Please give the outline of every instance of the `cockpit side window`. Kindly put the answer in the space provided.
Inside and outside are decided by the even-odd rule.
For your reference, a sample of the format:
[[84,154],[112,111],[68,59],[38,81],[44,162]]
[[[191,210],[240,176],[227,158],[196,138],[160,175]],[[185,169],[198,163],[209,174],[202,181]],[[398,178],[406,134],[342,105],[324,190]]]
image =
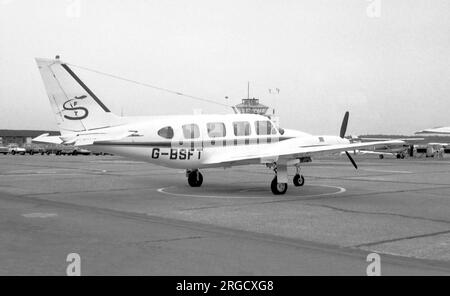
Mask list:
[[247,136],[251,134],[250,123],[245,121],[238,121],[240,122],[235,122],[233,123],[234,131],[234,135],[237,136]]
[[200,133],[199,128],[197,124],[187,124],[182,126],[184,138],[189,139],[199,138],[200,137]]
[[173,127],[167,126],[162,128],[158,131],[158,135],[164,138],[168,139],[172,139],[174,135]]
[[208,136],[212,138],[219,137],[225,137],[226,135],[226,133],[225,124],[221,122],[213,122],[211,123],[207,123],[207,126]]
[[273,126],[270,121],[256,121],[255,123],[256,131],[257,135],[267,135],[276,134],[276,130]]

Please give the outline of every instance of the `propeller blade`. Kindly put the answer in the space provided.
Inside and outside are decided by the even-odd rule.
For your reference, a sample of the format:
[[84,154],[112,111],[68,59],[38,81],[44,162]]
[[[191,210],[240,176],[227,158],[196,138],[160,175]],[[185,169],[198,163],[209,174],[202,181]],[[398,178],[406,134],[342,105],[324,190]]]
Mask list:
[[349,114],[348,110],[345,114],[345,115],[342,122],[340,133],[340,137],[343,138],[345,137],[345,135],[347,127],[349,116]]
[[356,163],[349,153],[347,152],[349,151],[345,151],[346,154],[349,159],[355,168],[356,169],[358,169],[358,167]]

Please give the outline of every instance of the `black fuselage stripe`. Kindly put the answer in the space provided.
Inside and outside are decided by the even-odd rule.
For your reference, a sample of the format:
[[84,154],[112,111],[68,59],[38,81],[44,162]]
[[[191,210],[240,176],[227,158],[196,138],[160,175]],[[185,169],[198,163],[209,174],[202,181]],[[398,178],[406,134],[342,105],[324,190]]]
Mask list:
[[275,143],[279,141],[283,141],[289,138],[277,138],[279,139],[271,138],[265,138],[266,142],[256,142],[256,139],[228,139],[224,144],[223,140],[216,140],[217,143],[222,143],[222,145],[216,144],[210,145],[213,140],[205,141],[185,141],[159,142],[111,142],[107,141],[99,142],[95,142],[94,145],[105,146],[131,146],[140,147],[144,146],[151,147],[186,147],[191,146],[209,148],[213,148],[216,146],[222,147],[227,146],[238,146],[251,145],[268,144]]
[[86,92],[90,95],[105,112],[110,112],[110,111],[100,100],[82,81],[80,79],[66,64],[61,64],[64,69],[75,79]]

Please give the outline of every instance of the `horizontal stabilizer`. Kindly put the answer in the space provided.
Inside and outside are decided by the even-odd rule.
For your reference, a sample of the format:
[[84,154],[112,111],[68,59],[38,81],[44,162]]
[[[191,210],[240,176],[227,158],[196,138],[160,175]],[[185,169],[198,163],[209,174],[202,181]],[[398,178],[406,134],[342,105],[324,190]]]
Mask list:
[[115,141],[123,139],[132,136],[138,136],[137,131],[127,131],[129,132],[113,133],[102,133],[82,134],[59,136],[47,136],[50,134],[43,134],[31,140],[34,142],[40,143],[55,144],[71,145],[78,146],[86,146],[95,144],[96,142],[111,141]]
[[128,132],[112,133],[96,133],[82,134],[71,136],[67,136],[61,137],[63,141],[63,144],[78,146],[85,146],[92,145],[98,142],[123,140],[122,139],[132,136],[137,136],[137,131],[126,131]]
[[37,137],[32,139],[32,141],[37,143],[56,144],[62,144],[63,142],[60,136],[49,136],[48,132]]

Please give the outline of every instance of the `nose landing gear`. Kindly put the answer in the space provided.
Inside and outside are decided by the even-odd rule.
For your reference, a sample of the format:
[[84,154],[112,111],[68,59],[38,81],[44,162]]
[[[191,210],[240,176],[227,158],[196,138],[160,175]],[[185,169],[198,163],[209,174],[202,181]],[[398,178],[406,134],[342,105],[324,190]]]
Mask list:
[[303,186],[305,182],[304,176],[300,174],[300,166],[297,165],[296,168],[296,174],[293,179],[293,183],[295,187]]
[[299,186],[303,186],[305,182],[305,180],[303,176],[304,175],[296,174],[293,179],[293,182],[294,186],[299,187]]

